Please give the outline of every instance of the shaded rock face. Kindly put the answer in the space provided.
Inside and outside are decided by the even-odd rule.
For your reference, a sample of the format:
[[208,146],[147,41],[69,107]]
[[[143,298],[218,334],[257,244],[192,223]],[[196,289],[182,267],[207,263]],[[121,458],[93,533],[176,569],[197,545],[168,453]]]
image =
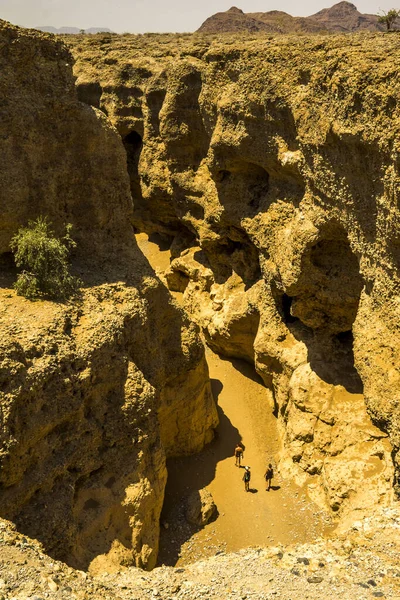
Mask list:
[[217,515],[217,508],[210,492],[206,488],[193,492],[187,499],[186,511],[185,514],[186,520],[190,523],[201,527],[206,525],[213,518]]
[[399,177],[397,47],[393,37],[373,35],[333,38],[217,41],[163,36],[146,40],[128,36],[104,47],[89,42],[74,49],[78,87],[82,100],[88,87],[96,84],[103,90],[99,103],[125,139],[134,130],[141,138],[140,154],[135,161],[135,224],[140,230],[170,235],[172,264],[165,276],[170,288],[182,292],[184,305],[203,330],[209,344],[220,353],[253,361],[264,382],[274,390],[275,409],[285,441],[280,468],[308,487],[313,498],[339,513],[390,501],[392,487],[399,471],[399,318]]
[[0,101],[3,108],[0,132],[3,159],[0,168],[1,187],[0,198],[1,207],[0,254],[7,253],[10,239],[19,226],[40,215],[47,215],[58,233],[63,233],[63,224],[70,222],[74,227],[73,234],[78,244],[78,258],[88,261],[95,256],[98,263],[109,260],[117,253],[128,252],[131,242],[130,217],[132,213],[132,202],[126,187],[126,177],[115,175],[125,171],[126,157],[120,141],[102,113],[77,101],[72,70],[72,58],[63,44],[40,34],[34,36],[1,22],[0,43],[2,78]]
[[[122,563],[150,567],[155,564],[158,545],[158,523],[167,475],[165,464],[166,457],[198,451],[211,439],[216,417],[203,351],[195,327],[184,320],[169,300],[168,293],[157,285],[144,285],[140,291],[122,283],[100,286],[85,294],[81,307],[67,309],[47,303],[33,306],[27,301],[2,292],[4,316],[1,320],[2,338],[2,359],[1,514],[16,523],[20,530],[42,541],[49,553],[78,567],[104,568]],[[157,336],[158,351],[153,347]]]
[[2,134],[0,252],[8,256],[10,239],[20,226],[39,214],[47,215],[59,231],[65,222],[73,222],[77,249],[73,267],[78,268],[85,285],[79,297],[68,304],[41,301],[31,302],[17,296],[11,288],[13,269],[5,259],[0,271],[0,515],[15,522],[21,532],[40,540],[49,554],[81,569],[116,569],[120,564],[154,567],[158,552],[159,520],[167,475],[166,457],[199,451],[212,437],[217,421],[202,344],[196,327],[176,305],[136,246],[131,225],[132,206],[124,147],[117,133],[101,112],[77,101],[71,68],[72,57],[63,45],[45,36],[0,23],[0,58],[3,76],[0,93],[5,108],[0,127]]

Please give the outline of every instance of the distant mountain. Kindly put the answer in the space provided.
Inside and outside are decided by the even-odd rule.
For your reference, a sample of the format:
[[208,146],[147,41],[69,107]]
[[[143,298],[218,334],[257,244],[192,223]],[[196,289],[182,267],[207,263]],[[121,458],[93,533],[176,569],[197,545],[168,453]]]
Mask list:
[[345,32],[350,32],[360,30],[365,30],[376,31],[385,29],[384,25],[378,23],[378,15],[364,14],[360,13],[354,5],[345,1],[334,5],[330,8],[324,9],[309,17],[315,22],[317,22],[330,31]]
[[228,11],[217,13],[207,19],[197,31],[206,33],[231,32],[250,31],[248,32],[266,31],[273,32],[276,30],[268,22],[264,22],[250,14],[245,14],[242,10],[232,6]]
[[[82,30],[76,27],[66,27],[56,28],[52,26],[37,26],[33,29],[36,29],[45,32],[56,34],[79,34]],[[85,29],[84,33],[88,34],[105,33],[113,33],[109,28],[95,27],[90,27],[92,28]]]
[[58,31],[55,27],[49,26],[38,26],[33,28],[44,32],[53,33],[57,33]]
[[106,33],[114,33],[108,28],[91,27],[92,28],[85,29],[85,33],[87,34]]
[[317,22],[313,22],[311,17],[294,17],[287,13],[286,12],[274,10],[266,13],[248,13],[249,16],[265,24],[268,24],[271,29],[276,33],[314,33],[321,32],[322,26]]
[[315,14],[308,17],[294,17],[284,12],[275,10],[267,12],[245,13],[239,8],[233,7],[227,11],[214,14],[205,21],[197,31],[205,33],[217,33],[246,31],[250,32],[265,31],[273,33],[301,33],[336,32],[350,33],[361,30],[382,31],[386,28],[379,23],[377,15],[363,14],[358,11],[355,5],[346,1],[342,1],[330,8],[324,9]]

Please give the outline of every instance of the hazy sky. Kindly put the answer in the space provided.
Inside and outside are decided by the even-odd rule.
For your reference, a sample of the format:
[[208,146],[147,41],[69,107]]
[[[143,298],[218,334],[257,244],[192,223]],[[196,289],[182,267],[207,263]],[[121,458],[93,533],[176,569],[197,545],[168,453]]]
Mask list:
[[[271,10],[282,10],[294,16],[307,16],[336,3],[335,0],[305,0],[301,3],[294,0],[243,0],[236,3],[234,0],[70,0],[0,0],[0,18],[25,26],[52,25],[56,27],[69,26],[84,28],[100,26],[109,28],[116,32],[131,32],[135,33],[167,31],[176,32],[195,31],[205,19],[216,12],[224,11],[234,5],[246,12],[265,12]],[[377,13],[380,9],[387,10],[397,5],[394,0],[358,0],[355,4],[361,13]]]

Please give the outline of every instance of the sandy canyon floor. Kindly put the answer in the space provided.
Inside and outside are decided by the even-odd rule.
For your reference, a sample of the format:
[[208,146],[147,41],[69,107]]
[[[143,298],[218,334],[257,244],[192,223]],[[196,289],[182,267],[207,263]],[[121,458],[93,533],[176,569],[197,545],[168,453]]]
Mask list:
[[[215,440],[200,454],[184,458],[169,460],[168,467],[169,476],[162,518],[159,564],[181,566],[223,551],[232,552],[248,547],[311,542],[324,533],[328,534],[332,527],[329,516],[309,500],[304,490],[283,479],[278,469],[279,437],[273,407],[271,392],[265,388],[252,367],[244,361],[223,359],[208,349],[207,358],[214,396],[217,403],[220,421]],[[185,515],[186,500],[192,492],[206,487],[211,493],[218,510],[218,518],[200,530],[186,522]],[[145,234],[139,234],[137,238],[138,244],[154,269],[160,276],[169,265],[169,250],[161,250],[159,245],[150,241]],[[242,480],[244,469],[236,467],[233,455],[234,448],[239,441],[245,447],[242,465],[250,465],[252,474],[249,493],[245,492]],[[268,462],[273,463],[275,476],[272,489],[267,493],[264,476]],[[177,301],[181,302],[181,295],[177,294]]]

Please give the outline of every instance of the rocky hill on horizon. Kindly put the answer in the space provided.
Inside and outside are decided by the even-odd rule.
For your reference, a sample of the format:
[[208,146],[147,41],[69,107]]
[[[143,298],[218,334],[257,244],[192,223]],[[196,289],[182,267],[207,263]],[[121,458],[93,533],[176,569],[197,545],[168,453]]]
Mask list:
[[47,33],[60,34],[78,34],[82,32],[86,34],[107,33],[113,33],[110,29],[106,27],[91,27],[83,30],[83,29],[76,27],[63,27],[57,28],[53,26],[35,26],[33,29]]
[[384,31],[384,26],[378,22],[378,16],[370,14],[361,14],[353,3],[342,1],[329,8],[325,8],[313,15],[306,17],[295,17],[285,12],[276,10],[266,12],[244,13],[240,8],[234,7],[225,12],[219,12],[206,19],[197,31],[203,33],[218,33],[247,31],[252,33],[265,31],[265,32],[286,34],[291,33],[319,33],[323,32],[348,33],[362,30],[373,31]]

